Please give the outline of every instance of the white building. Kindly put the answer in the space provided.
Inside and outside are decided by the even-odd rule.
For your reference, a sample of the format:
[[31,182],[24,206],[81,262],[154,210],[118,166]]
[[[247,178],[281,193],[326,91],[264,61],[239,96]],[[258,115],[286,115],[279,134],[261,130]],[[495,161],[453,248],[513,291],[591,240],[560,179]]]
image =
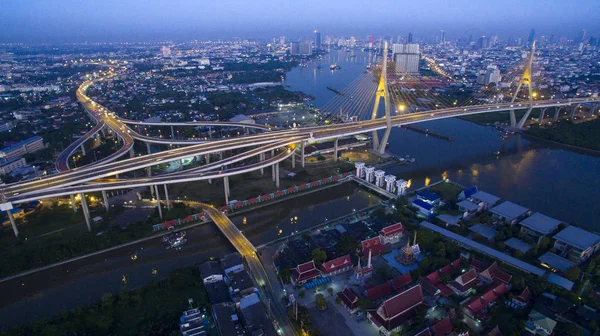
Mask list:
[[31,153],[39,150],[44,148],[43,140],[40,136],[35,136],[23,141],[18,143],[4,148],[0,150],[0,158],[4,158],[8,160],[15,158],[20,157],[27,153]]
[[410,75],[419,75],[420,63],[420,52],[418,44],[394,44],[392,48],[393,52],[393,58],[396,63],[396,72],[401,73],[406,73]]
[[1,160],[0,163],[0,175],[5,175],[16,169],[24,167],[27,165],[25,159],[21,157],[17,157],[7,160]]

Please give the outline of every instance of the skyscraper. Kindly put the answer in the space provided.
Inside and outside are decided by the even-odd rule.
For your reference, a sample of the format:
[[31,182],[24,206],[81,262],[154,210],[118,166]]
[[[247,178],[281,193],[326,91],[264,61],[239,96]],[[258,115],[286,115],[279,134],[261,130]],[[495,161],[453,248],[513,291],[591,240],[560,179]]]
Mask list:
[[413,43],[413,34],[410,32],[409,31],[408,37],[408,41],[406,41],[410,44]]
[[300,42],[291,42],[290,45],[290,54],[295,55],[310,55],[312,54],[313,46],[312,41],[302,41]]
[[531,29],[528,40],[529,45],[531,45],[535,39],[535,29]]
[[582,29],[580,33],[578,38],[578,42],[581,43],[586,44],[587,40],[587,31],[584,29]]
[[393,58],[396,64],[396,72],[401,73],[406,73],[410,75],[419,75],[420,63],[420,52],[418,44],[394,44],[392,48],[393,52]]
[[320,49],[322,44],[321,35],[321,33],[317,30],[314,31],[315,35],[315,47],[318,49]]
[[445,41],[445,32],[446,31],[442,30],[440,32],[440,43],[444,43]]

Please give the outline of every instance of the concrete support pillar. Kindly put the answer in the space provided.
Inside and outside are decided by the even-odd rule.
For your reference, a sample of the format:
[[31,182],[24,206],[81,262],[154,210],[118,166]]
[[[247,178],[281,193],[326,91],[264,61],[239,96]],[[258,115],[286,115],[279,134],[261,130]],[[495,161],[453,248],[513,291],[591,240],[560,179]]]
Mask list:
[[209,132],[208,130],[209,136],[209,138],[212,139],[212,126],[209,126],[208,128]]
[[555,113],[553,119],[553,123],[557,122],[559,118],[560,110],[560,106],[555,106]]
[[135,154],[133,146],[132,146],[129,151],[130,157],[130,158],[134,158],[135,156]]
[[225,201],[226,205],[229,204],[230,190],[229,184],[229,180],[227,176],[225,176],[223,182],[224,180],[224,189]]
[[163,218],[162,210],[161,205],[160,197],[158,187],[157,185],[154,185],[155,193],[155,197],[157,201],[157,206],[159,214],[160,219],[162,220]]
[[545,109],[544,107],[541,111],[539,119],[539,125],[542,125],[546,110],[547,110],[547,106]]
[[170,203],[168,191],[167,184],[164,184],[165,197],[167,209],[168,210],[170,211],[171,209],[171,205]]
[[515,111],[514,110],[510,110],[510,118],[511,126],[514,127],[515,127],[517,122],[516,121]]
[[272,165],[272,179],[274,183],[276,178],[275,166],[276,165]]
[[72,208],[73,210],[73,212],[77,212],[77,207],[75,199],[75,195],[73,194],[70,195],[70,196]]
[[14,233],[15,237],[18,237],[19,236],[19,232],[13,215],[9,209],[7,212],[7,214],[9,219]]
[[575,105],[572,109],[571,114],[571,120],[573,120],[575,116],[577,111],[581,105],[579,104]]
[[279,163],[276,163],[275,166],[275,180],[276,188],[279,188],[280,186],[280,182]]
[[[265,159],[265,155],[264,153],[260,153],[259,156],[259,162],[263,162]],[[264,175],[264,168],[261,168],[260,171],[261,175]]]
[[108,196],[106,191],[102,191],[103,200],[106,211],[108,212],[110,208],[109,205]]
[[300,152],[301,158],[301,164],[302,168],[305,168],[305,144],[303,141],[301,144],[301,154]]
[[171,131],[171,138],[174,139],[175,139],[175,134],[174,127],[172,126],[170,127]]
[[[204,164],[210,164],[210,154],[206,154],[205,157],[205,159],[206,163]],[[208,179],[208,183],[211,184],[212,184],[212,179]]]
[[339,138],[336,138],[334,141],[334,161],[337,161],[338,159],[338,144]]
[[85,146],[84,144],[86,143],[82,143],[80,147],[83,155],[85,156],[86,154]]
[[151,154],[151,150],[150,145],[147,141],[146,144],[147,150],[147,154]]
[[223,153],[221,150],[219,153],[219,160],[222,161],[223,159]]
[[91,232],[91,222],[89,210],[88,206],[87,201],[84,194],[82,193],[80,193],[80,195],[81,203],[85,220],[86,225],[89,232]]
[[518,127],[516,128],[523,128],[533,108],[534,107],[530,107],[526,112],[524,116],[521,119],[516,126]]
[[295,149],[292,153],[291,157],[292,169],[295,169],[296,157],[296,152]]

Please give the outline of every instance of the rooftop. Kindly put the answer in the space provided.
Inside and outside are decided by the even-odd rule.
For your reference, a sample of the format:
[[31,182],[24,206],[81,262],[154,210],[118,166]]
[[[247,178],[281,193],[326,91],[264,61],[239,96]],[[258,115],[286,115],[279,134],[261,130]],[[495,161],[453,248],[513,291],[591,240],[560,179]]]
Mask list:
[[571,261],[551,252],[547,252],[538,258],[541,262],[548,265],[553,268],[560,270],[561,272],[565,272],[570,268],[577,265]]
[[457,203],[458,206],[463,208],[469,211],[476,211],[479,207],[478,205],[472,202],[467,200],[464,200]]
[[35,141],[43,139],[39,136],[35,136],[19,142],[10,146],[0,149],[0,152],[8,152],[15,149]]
[[429,190],[423,190],[417,194],[418,197],[428,201],[431,202],[433,202],[440,199],[442,197],[437,194]]
[[438,218],[438,219],[450,225],[458,225],[461,219],[456,216],[453,216],[449,214],[442,214],[436,217]]
[[600,241],[600,236],[593,233],[574,226],[569,226],[564,229],[556,234],[553,238],[569,245],[577,248],[583,251],[596,244]]
[[531,245],[524,242],[516,238],[512,237],[511,238],[505,241],[504,244],[516,250],[518,250],[524,253],[525,253],[531,249],[532,247]]
[[539,233],[546,235],[552,233],[561,223],[561,221],[555,219],[547,216],[540,213],[534,213],[534,214],[520,222],[521,225]]
[[496,230],[479,223],[469,227],[469,231],[470,230],[474,232],[477,232],[487,239],[489,240],[493,239],[497,232]]
[[527,213],[529,209],[516,204],[509,201],[506,201],[491,209],[490,208],[490,212],[502,217],[512,220],[516,219],[521,216]]
[[483,191],[479,191],[477,192],[471,196],[471,198],[482,202],[488,203],[489,205],[493,205],[497,203],[500,199],[499,197],[493,195]]

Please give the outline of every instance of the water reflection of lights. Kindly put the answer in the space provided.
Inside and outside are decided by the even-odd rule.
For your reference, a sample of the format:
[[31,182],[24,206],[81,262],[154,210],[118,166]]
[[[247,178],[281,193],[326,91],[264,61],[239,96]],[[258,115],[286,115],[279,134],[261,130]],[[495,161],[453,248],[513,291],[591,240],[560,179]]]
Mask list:
[[244,225],[247,224],[247,218],[245,217],[244,216],[242,222]]
[[425,182],[424,184],[425,186],[429,186],[429,185],[431,181],[432,180],[428,177],[425,178]]
[[444,171],[441,176],[442,176],[443,181],[444,180],[448,179],[448,172],[446,171]]
[[412,184],[412,179],[409,179],[407,182],[407,188],[410,188]]

